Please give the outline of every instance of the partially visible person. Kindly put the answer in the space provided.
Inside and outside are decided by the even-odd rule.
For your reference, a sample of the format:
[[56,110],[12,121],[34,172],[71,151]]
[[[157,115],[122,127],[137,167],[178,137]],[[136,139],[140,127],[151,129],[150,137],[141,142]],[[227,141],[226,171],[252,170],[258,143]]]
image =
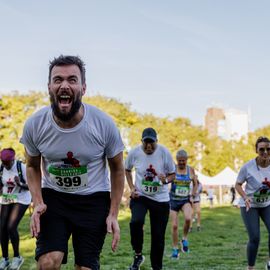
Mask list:
[[212,186],[210,186],[207,190],[207,199],[209,200],[209,204],[211,210],[212,209],[214,204],[214,190]]
[[231,204],[233,204],[236,198],[236,191],[234,186],[233,185],[230,189],[231,199]]
[[[179,257],[179,245],[178,232],[179,222],[178,215],[180,210],[184,213],[184,218],[183,233],[180,245],[182,252],[188,253],[189,251],[188,234],[192,219],[192,207],[193,199],[197,191],[197,177],[195,173],[194,169],[187,164],[188,160],[188,156],[187,152],[183,148],[177,152],[176,157],[177,164],[175,168],[175,178],[171,184],[170,197],[170,212],[172,231],[172,241],[173,246],[172,253],[171,257],[175,259]],[[191,183],[193,184],[193,189],[191,194],[190,189]]]
[[[24,258],[20,255],[19,244],[20,236],[19,238],[18,226],[26,211],[31,201],[31,196],[28,188],[26,174],[26,165],[15,159],[15,150],[12,148],[6,148],[1,151],[0,155],[2,163],[0,169],[0,186],[2,195],[1,208],[1,240],[2,258],[0,261],[0,270],[8,269],[12,270],[16,270],[20,268],[24,261]],[[10,263],[8,249],[9,241],[11,241],[13,252],[13,258]]]
[[123,144],[120,133],[111,117],[92,105],[83,103],[82,98],[86,91],[85,64],[79,57],[61,55],[49,63],[48,89],[51,106],[44,107],[33,115],[26,121],[21,141],[24,145],[26,154],[28,183],[33,199],[34,209],[31,219],[31,227],[32,235],[37,238],[35,258],[40,270],[60,269],[62,264],[67,263],[68,249],[68,239],[72,236],[75,270],[100,270],[100,255],[107,232],[112,234],[111,250],[116,251],[120,238],[120,230],[117,218],[124,187]]
[[[165,233],[169,215],[169,196],[168,183],[172,182],[175,176],[175,169],[173,160],[168,150],[163,146],[158,143],[156,131],[152,128],[145,128],[142,134],[142,145],[137,146],[129,152],[125,164],[127,181],[131,192],[130,208],[131,212],[130,230],[131,238],[131,244],[135,254],[133,262],[129,269],[132,270],[139,270],[141,265],[144,261],[143,250],[143,229],[146,215],[148,211],[150,215],[151,235],[151,249],[150,253],[151,265],[153,270],[160,270],[162,269],[165,240]],[[133,182],[132,169],[135,168],[135,185]]]
[[[248,269],[251,270],[255,269],[256,258],[260,240],[260,218],[264,223],[268,232],[268,253],[269,259],[266,265],[266,269],[270,270],[270,140],[266,137],[259,137],[255,144],[255,149],[257,154],[256,158],[252,159],[242,166],[237,177],[235,188],[241,197],[240,206],[242,218],[248,233],[249,240],[247,246],[247,253]],[[245,190],[241,186],[245,183]]]
[[[193,223],[194,220],[195,219],[197,227],[197,231],[201,231],[201,194],[203,190],[203,187],[201,183],[198,178],[196,178],[197,184],[197,190],[193,198],[193,202],[192,206],[193,208],[192,221]],[[191,193],[193,193],[193,185],[191,182]],[[193,228],[191,223],[189,231],[191,232]]]

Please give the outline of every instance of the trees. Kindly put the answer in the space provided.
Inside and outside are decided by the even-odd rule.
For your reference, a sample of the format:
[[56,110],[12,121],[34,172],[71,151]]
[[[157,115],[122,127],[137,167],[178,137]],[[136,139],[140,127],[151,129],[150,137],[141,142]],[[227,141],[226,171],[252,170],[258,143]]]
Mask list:
[[[98,95],[91,97],[84,97],[84,102],[89,103],[98,107],[109,114],[115,121],[124,137],[124,141],[128,149],[140,143],[141,138],[141,134],[144,128],[151,126],[157,130],[159,142],[167,147],[171,152],[174,158],[179,148],[184,148],[189,154],[190,158],[189,163],[198,170],[207,175],[212,176],[218,173],[228,166],[237,171],[243,163],[255,156],[254,145],[257,137],[262,135],[270,137],[270,126],[265,127],[249,134],[247,139],[243,138],[239,141],[225,141],[219,138],[209,138],[206,130],[201,126],[192,125],[189,119],[180,117],[174,118],[165,118],[157,117],[151,114],[141,114],[130,109],[130,104],[120,102],[116,99]],[[25,120],[35,111],[45,105],[49,105],[49,99],[47,93],[33,92],[23,95],[17,92],[13,92],[2,96],[0,100],[0,149],[11,146],[16,150],[18,157],[23,158],[23,146],[19,142]]]

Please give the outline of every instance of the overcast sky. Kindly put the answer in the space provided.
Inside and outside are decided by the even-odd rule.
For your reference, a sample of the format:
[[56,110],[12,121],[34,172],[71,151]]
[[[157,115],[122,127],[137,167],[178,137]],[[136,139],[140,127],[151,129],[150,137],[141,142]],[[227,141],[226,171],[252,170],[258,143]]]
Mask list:
[[142,113],[147,112],[160,116],[185,117],[190,118],[193,124],[201,125],[207,108],[214,104],[228,108],[233,108],[251,112],[251,130],[270,124],[270,117],[268,112],[270,96],[269,85],[270,59],[269,55],[270,41],[270,1],[238,0],[209,1],[175,0],[78,0],[74,1],[64,0],[0,0],[0,28],[1,32],[0,47],[1,60],[0,69],[0,91],[7,94],[12,90],[23,92],[30,90],[47,91],[48,63],[52,58],[61,54],[79,55],[85,61],[87,70],[87,95],[99,94],[117,98],[121,101],[131,103],[133,109]]

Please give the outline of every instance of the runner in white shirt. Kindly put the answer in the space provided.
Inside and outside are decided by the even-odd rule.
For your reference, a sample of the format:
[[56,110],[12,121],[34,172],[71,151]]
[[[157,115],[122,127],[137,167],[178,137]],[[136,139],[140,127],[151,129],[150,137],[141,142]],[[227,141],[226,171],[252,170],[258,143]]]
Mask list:
[[[1,238],[2,258],[0,261],[0,269],[5,269],[9,267],[10,270],[19,269],[23,263],[24,259],[19,252],[19,239],[18,226],[26,211],[31,201],[31,196],[27,186],[26,171],[25,165],[15,159],[15,151],[11,148],[6,148],[1,151],[1,159],[2,163],[0,171],[0,183],[2,196],[1,197]],[[11,264],[10,264],[8,250],[9,239],[11,242],[14,254]]]
[[[27,171],[29,186],[33,198],[34,208],[31,225],[32,235],[37,237],[36,259],[38,263],[38,269],[60,269],[62,263],[67,263],[68,241],[72,234],[76,269],[87,269],[96,270],[100,269],[99,259],[106,233],[113,233],[112,250],[116,250],[120,236],[120,231],[117,219],[119,207],[123,191],[124,183],[123,151],[124,147],[118,130],[110,117],[95,107],[80,102],[86,90],[85,73],[85,65],[79,57],[62,55],[50,62],[48,88],[52,107],[43,108],[27,120],[21,141],[25,146],[27,161]],[[108,174],[107,162],[110,170],[110,180]]]
[[[139,270],[145,258],[142,254],[143,244],[143,228],[147,211],[150,213],[151,235],[151,265],[153,270],[161,270],[162,266],[165,237],[165,233],[169,215],[169,195],[168,184],[175,178],[175,168],[173,160],[170,153],[164,146],[157,144],[157,136],[156,131],[152,128],[146,128],[142,134],[142,144],[131,150],[125,162],[126,176],[131,192],[130,210],[132,215],[130,223],[131,243],[133,249],[135,253],[133,262],[129,269],[132,270]],[[135,185],[133,181],[132,170],[135,167]]]
[[[268,252],[269,260],[266,266],[266,269],[270,270],[270,140],[266,137],[259,137],[256,142],[255,146],[257,157],[249,161],[242,166],[238,175],[235,187],[237,191],[241,196],[240,204],[241,214],[248,233],[249,240],[247,247],[248,270],[254,270],[260,239],[260,217],[268,230]],[[241,187],[245,182],[245,190]]]

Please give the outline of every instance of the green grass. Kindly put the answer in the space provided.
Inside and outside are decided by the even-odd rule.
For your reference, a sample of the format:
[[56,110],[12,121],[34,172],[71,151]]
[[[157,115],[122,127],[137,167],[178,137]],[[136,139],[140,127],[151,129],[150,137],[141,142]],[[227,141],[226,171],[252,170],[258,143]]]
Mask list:
[[[170,224],[168,224],[166,235],[166,242],[164,258],[163,262],[165,270],[192,269],[205,269],[222,270],[228,269],[232,270],[245,269],[246,263],[246,249],[247,235],[240,216],[240,210],[229,206],[212,208],[202,208],[202,232],[193,232],[189,234],[190,250],[190,254],[181,254],[179,260],[170,260],[171,246]],[[110,248],[111,236],[107,237],[101,256],[101,270],[122,270],[127,269],[132,260],[133,253],[130,244],[129,228],[130,212],[128,209],[126,211],[122,211],[120,215],[121,237],[121,242],[117,252],[113,253]],[[27,212],[20,225],[20,232],[21,240],[20,244],[21,254],[25,257],[25,262],[21,269],[24,270],[35,269],[34,252],[35,244],[35,240],[30,237],[29,232],[29,224],[30,218]],[[257,258],[256,269],[263,269],[266,261],[268,252],[267,247],[268,238],[264,224],[261,224],[261,240],[259,252]],[[150,248],[150,242],[149,221],[147,218],[145,227],[144,254],[147,257],[141,269],[146,270],[150,269],[150,260],[149,256]],[[62,269],[73,269],[73,256],[72,247],[70,246],[68,265],[63,265]],[[182,232],[182,225],[183,217],[180,213],[180,235]],[[10,255],[12,253],[10,248]]]

